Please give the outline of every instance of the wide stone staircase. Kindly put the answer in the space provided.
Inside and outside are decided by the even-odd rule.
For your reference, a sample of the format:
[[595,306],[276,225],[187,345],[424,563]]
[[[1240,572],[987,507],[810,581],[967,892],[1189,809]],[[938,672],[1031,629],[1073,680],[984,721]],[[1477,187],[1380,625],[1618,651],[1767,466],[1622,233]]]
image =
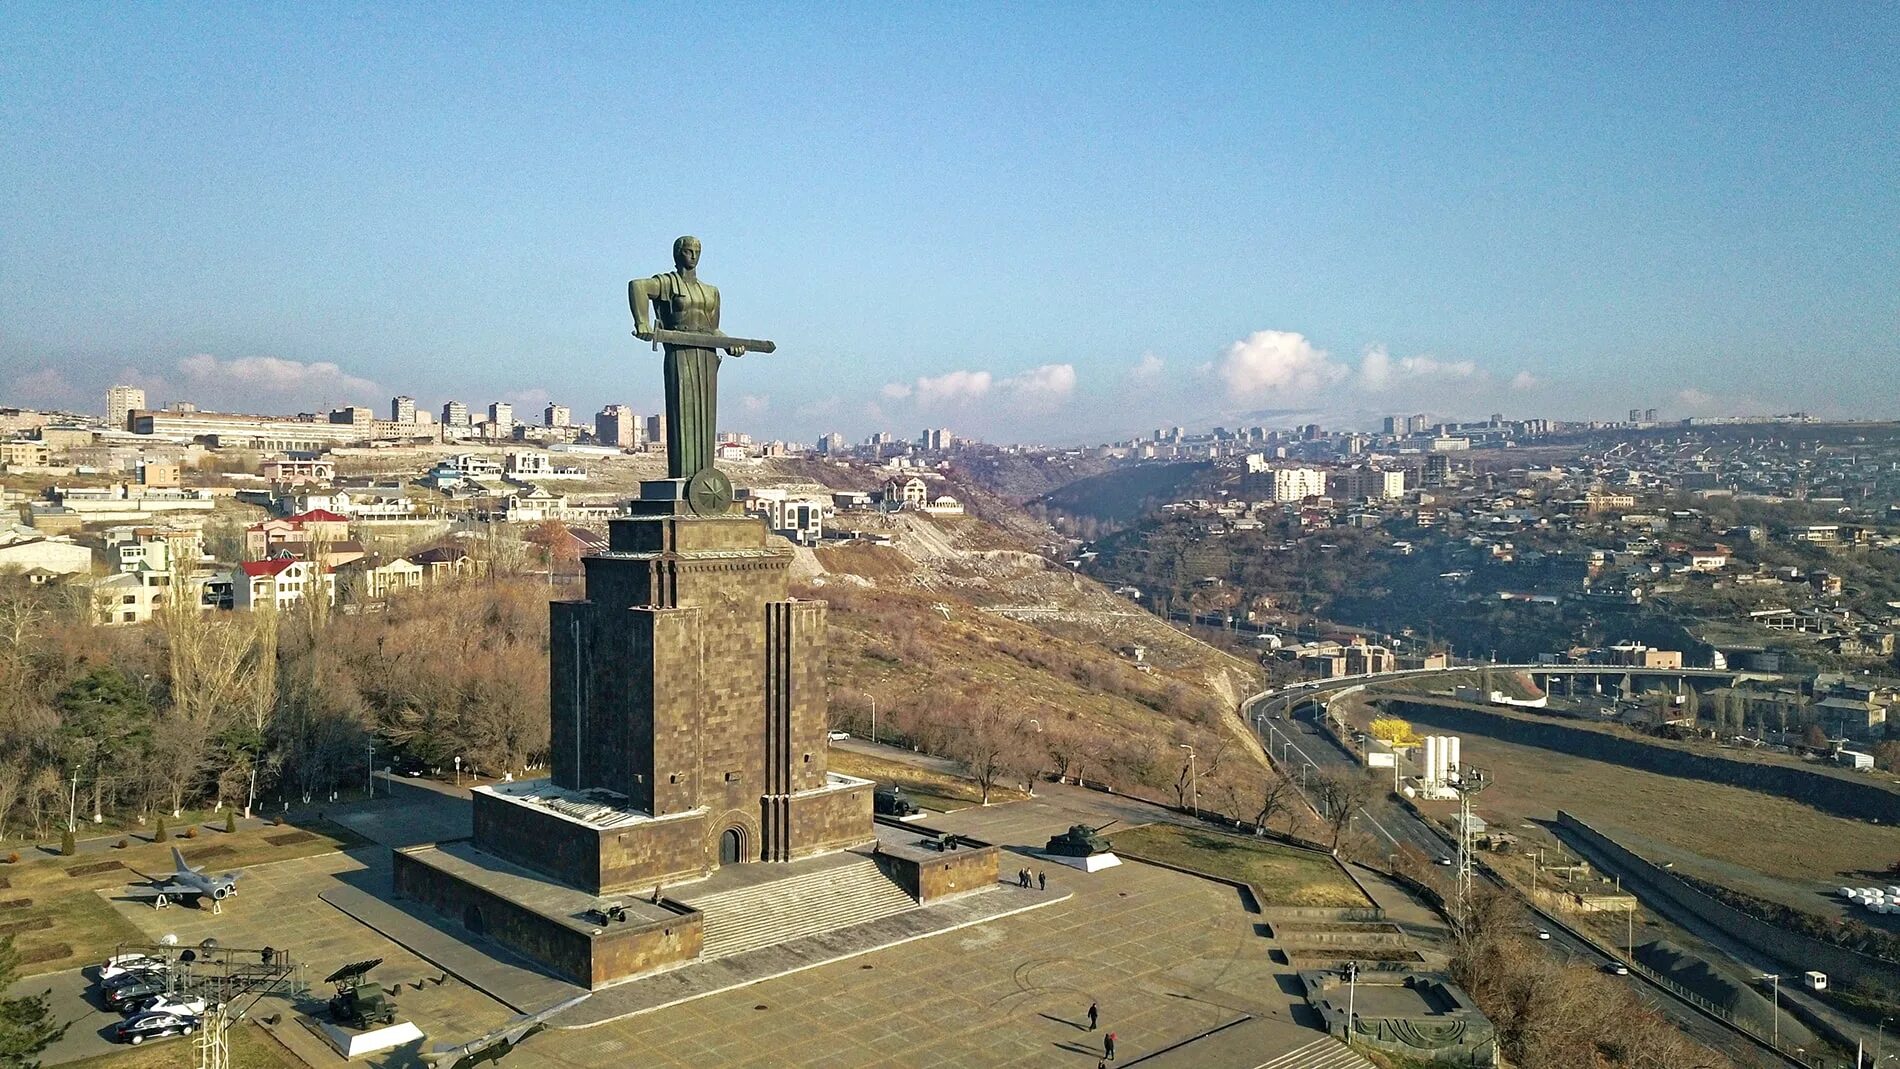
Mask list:
[[1256,1069],[1377,1069],[1373,1064],[1336,1039],[1326,1037],[1260,1064]]
[[822,868],[699,897],[682,894],[681,899],[702,913],[702,960],[711,960],[870,921],[918,907],[917,902],[868,858],[849,854],[846,859]]

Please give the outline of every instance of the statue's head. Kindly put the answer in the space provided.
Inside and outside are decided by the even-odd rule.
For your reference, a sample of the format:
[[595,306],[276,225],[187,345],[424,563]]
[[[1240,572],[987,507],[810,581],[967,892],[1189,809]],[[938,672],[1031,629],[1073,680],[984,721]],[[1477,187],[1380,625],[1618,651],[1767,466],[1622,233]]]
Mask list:
[[697,238],[689,235],[678,238],[673,245],[673,258],[676,268],[682,270],[690,270],[695,269],[701,254],[701,243]]

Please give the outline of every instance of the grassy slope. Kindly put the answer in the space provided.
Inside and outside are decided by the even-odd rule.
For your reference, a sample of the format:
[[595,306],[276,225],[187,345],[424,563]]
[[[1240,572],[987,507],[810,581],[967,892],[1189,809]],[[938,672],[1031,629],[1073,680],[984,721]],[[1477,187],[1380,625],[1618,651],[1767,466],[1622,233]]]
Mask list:
[[1137,858],[1151,860],[1246,883],[1254,888],[1262,906],[1358,907],[1368,905],[1365,897],[1334,861],[1321,854],[1239,837],[1157,823],[1112,833],[1109,837],[1116,850]]

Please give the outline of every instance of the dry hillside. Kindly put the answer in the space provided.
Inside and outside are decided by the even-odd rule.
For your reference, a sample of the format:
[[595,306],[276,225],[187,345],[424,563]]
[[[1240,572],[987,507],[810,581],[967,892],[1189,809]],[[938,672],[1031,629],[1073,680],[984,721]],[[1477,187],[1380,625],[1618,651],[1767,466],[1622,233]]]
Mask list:
[[1173,784],[1182,741],[1241,765],[1257,764],[1261,757],[1235,711],[1259,677],[1253,666],[1193,639],[1091,581],[1024,549],[996,528],[975,518],[941,519],[903,514],[853,520],[853,526],[891,536],[890,545],[861,541],[799,549],[793,577],[804,595],[831,602],[830,655],[834,719],[859,734],[868,730],[871,702],[876,700],[881,734],[898,731],[927,748],[942,722],[980,704],[1000,705],[1053,731],[1079,737],[1092,752],[1090,776],[1160,787]]

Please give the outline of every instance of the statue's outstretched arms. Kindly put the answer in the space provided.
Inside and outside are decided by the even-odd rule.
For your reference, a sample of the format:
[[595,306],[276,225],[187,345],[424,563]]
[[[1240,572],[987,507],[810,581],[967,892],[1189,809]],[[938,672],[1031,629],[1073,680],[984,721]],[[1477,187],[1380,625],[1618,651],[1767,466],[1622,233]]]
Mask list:
[[629,302],[634,322],[634,334],[643,340],[650,340],[652,331],[651,316],[651,306],[654,299],[661,294],[661,280],[657,277],[631,280],[628,285]]

